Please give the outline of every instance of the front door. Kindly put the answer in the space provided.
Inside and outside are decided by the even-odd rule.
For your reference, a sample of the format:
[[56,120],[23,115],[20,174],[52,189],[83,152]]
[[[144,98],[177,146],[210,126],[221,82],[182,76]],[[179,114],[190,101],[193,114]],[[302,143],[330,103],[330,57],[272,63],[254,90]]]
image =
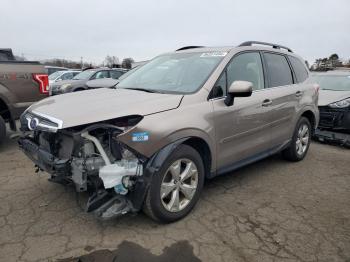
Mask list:
[[[218,80],[212,91],[213,96],[211,100],[213,105],[215,122],[215,131],[217,147],[217,165],[218,169],[222,169],[229,168],[229,166],[251,158],[257,157],[270,149],[271,138],[270,125],[271,119],[270,117],[271,113],[270,100],[271,90],[264,89],[265,85],[263,70],[261,59],[259,52],[245,52],[237,55],[233,58]],[[233,106],[226,106],[224,102],[226,91],[232,82],[238,80],[248,81],[253,83],[253,94],[249,97],[245,97],[235,98]]]

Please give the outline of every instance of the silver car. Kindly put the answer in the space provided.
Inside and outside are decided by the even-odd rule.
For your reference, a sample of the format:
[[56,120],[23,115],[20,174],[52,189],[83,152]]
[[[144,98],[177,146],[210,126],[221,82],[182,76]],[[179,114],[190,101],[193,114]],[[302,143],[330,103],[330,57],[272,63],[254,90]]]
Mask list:
[[191,46],[158,56],[121,80],[114,90],[105,88],[47,98],[31,106],[21,117],[23,135],[19,142],[20,146],[36,165],[37,169],[49,172],[51,181],[64,184],[73,184],[78,192],[88,191],[90,195],[86,210],[101,218],[109,218],[143,209],[150,217],[163,222],[171,222],[182,218],[190,212],[198,200],[205,180],[231,171],[279,152],[288,160],[299,161],[304,158],[309,148],[311,135],[317,126],[319,119],[317,104],[318,96],[318,85],[306,82],[310,74],[302,59],[287,48],[279,45],[257,42],[246,42],[237,47],[212,48]]

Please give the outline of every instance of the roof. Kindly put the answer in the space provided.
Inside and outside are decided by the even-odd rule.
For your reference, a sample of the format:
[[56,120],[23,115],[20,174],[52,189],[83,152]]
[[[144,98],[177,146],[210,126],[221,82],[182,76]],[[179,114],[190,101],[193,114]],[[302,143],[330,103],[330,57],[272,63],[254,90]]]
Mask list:
[[256,41],[248,41],[243,43],[238,46],[232,46],[212,47],[192,46],[182,47],[176,50],[175,52],[187,53],[200,52],[229,52],[233,50],[256,50],[269,51],[281,53],[293,56],[300,57],[294,53],[292,51],[290,48],[276,44],[262,42]]

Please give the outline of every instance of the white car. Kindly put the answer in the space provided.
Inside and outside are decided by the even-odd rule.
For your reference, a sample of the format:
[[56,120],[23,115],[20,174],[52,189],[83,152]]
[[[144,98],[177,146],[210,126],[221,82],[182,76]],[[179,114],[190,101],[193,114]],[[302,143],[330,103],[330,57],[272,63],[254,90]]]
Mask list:
[[57,71],[49,75],[49,85],[53,84],[52,83],[64,80],[69,80],[73,78],[75,76],[81,72],[82,71],[74,70],[66,70],[64,71]]

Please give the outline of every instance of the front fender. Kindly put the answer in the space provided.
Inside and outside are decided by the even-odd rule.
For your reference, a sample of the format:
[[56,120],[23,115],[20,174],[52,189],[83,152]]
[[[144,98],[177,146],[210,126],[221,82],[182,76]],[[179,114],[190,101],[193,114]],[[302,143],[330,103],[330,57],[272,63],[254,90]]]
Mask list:
[[150,158],[144,163],[144,171],[142,176],[138,180],[133,191],[130,191],[128,198],[131,201],[134,211],[138,211],[142,208],[146,195],[151,184],[155,173],[159,170],[164,162],[176,148],[186,140],[188,140],[185,138],[173,142],[169,144],[161,149],[157,152]]

